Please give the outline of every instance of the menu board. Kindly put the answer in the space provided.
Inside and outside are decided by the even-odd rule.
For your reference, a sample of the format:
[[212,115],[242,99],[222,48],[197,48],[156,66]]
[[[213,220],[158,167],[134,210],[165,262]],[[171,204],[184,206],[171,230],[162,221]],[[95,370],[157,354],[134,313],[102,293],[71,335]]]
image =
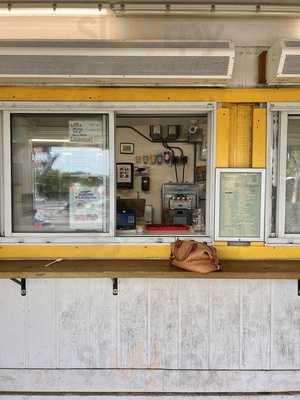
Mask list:
[[217,180],[216,187],[217,191],[216,212],[216,239],[223,240],[263,240],[264,197],[264,170],[252,169],[217,169]]

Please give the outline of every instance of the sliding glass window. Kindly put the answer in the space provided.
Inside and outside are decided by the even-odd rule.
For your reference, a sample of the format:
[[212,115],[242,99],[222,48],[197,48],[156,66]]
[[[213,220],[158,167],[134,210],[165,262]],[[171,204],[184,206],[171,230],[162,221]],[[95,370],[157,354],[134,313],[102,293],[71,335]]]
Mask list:
[[11,224],[13,233],[108,233],[110,229],[110,162],[108,118],[108,114],[52,114],[11,114],[10,122],[11,128],[11,173],[12,219]]
[[270,207],[270,212],[269,221],[270,221],[269,238],[289,243],[300,240],[300,113],[284,111],[272,111],[271,118],[270,153],[270,184],[269,193],[272,200],[272,207]]

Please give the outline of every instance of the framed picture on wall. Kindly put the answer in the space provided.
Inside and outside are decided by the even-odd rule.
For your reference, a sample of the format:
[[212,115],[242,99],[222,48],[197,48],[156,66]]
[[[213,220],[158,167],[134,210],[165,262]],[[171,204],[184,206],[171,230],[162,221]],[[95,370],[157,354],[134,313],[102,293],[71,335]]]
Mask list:
[[132,163],[117,163],[116,166],[116,174],[117,188],[120,189],[133,189],[134,181],[134,164]]
[[120,154],[134,154],[134,144],[132,143],[120,143]]

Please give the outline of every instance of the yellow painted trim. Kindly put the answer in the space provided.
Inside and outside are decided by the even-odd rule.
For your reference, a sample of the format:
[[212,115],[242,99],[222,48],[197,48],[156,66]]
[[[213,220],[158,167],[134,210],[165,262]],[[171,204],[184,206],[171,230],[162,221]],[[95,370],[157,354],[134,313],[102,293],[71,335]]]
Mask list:
[[220,259],[251,260],[249,259],[260,260],[272,260],[295,259],[300,260],[300,251],[299,246],[279,246],[267,246],[261,245],[259,246],[250,246],[246,247],[234,246],[216,246]]
[[282,102],[299,102],[300,98],[300,88],[205,88],[136,88],[130,87],[126,88],[92,87],[27,87],[0,87],[0,101],[101,101],[134,101],[148,102],[161,101],[179,101],[177,102],[195,101],[237,103]]
[[0,248],[0,258],[60,258],[58,257],[67,258],[121,258],[119,259],[128,258],[165,258],[169,256],[169,245],[154,244],[150,245],[132,245],[114,244],[92,245],[79,244],[77,245],[37,245],[17,244],[15,245],[2,245]]
[[237,104],[234,104],[230,105],[230,118],[229,139],[229,167],[233,168],[238,166],[236,160],[236,155],[238,151],[237,149],[238,147],[237,137],[238,133],[238,106]]
[[251,156],[252,132],[252,124],[253,106],[251,105],[239,104],[237,112],[237,121],[236,142],[233,146],[235,153],[235,163],[234,167],[246,168],[251,166]]
[[229,166],[233,168],[246,168],[250,166],[251,162],[251,154],[252,132],[252,113],[253,109],[252,105],[244,104],[234,104],[230,106],[230,143]]
[[[0,87],[0,101],[23,101],[52,102],[56,101],[117,102],[153,102],[157,101],[192,102],[214,102],[223,103],[223,108],[217,109],[217,126],[216,167],[230,167],[230,161],[236,167],[252,164],[253,167],[265,167],[266,129],[266,110],[260,109],[253,109],[252,103],[275,102],[298,102],[300,98],[300,88],[256,88],[232,89],[210,88],[106,88],[84,87],[31,87]],[[169,258],[169,245],[163,244],[140,245],[136,244],[128,245],[120,244],[104,245],[41,245],[9,244],[0,246],[0,258],[55,258],[59,257],[72,258]],[[262,243],[252,243],[249,247],[227,246],[226,242],[218,242],[216,246],[221,259],[300,259],[300,251],[299,246],[266,246]],[[240,129],[242,129],[245,135],[239,143],[235,143],[235,139],[240,140]],[[235,155],[229,153],[235,151]]]
[[216,167],[223,168],[229,166],[229,147],[230,125],[230,110],[227,108],[222,108],[218,109],[217,108],[216,123]]
[[[170,253],[170,246],[165,244],[139,245],[123,245],[119,244],[103,245],[36,245],[15,244],[17,245],[2,245],[0,248],[0,259],[13,258],[25,258],[54,259],[59,257],[66,258],[92,258],[107,259],[111,258],[122,259],[133,259],[146,258],[151,259],[168,258]],[[276,259],[300,259],[300,251],[299,246],[273,247],[270,246],[256,245],[245,247],[223,245],[217,242],[216,246],[220,259],[238,259],[242,260],[253,259],[275,260]]]
[[253,110],[253,125],[252,148],[252,168],[266,168],[266,150],[267,128],[267,109],[257,108]]

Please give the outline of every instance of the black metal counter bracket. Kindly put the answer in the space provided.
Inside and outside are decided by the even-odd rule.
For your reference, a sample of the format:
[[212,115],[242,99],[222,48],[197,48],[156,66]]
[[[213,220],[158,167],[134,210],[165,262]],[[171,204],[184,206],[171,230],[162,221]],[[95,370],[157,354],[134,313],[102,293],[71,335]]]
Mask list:
[[298,280],[298,296],[300,296],[300,280]]
[[11,281],[15,282],[17,284],[21,287],[21,296],[26,296],[26,280],[25,278],[17,279],[15,278],[11,278]]
[[118,278],[114,277],[113,279],[112,277],[113,287],[113,293],[114,297],[116,295],[118,295]]

